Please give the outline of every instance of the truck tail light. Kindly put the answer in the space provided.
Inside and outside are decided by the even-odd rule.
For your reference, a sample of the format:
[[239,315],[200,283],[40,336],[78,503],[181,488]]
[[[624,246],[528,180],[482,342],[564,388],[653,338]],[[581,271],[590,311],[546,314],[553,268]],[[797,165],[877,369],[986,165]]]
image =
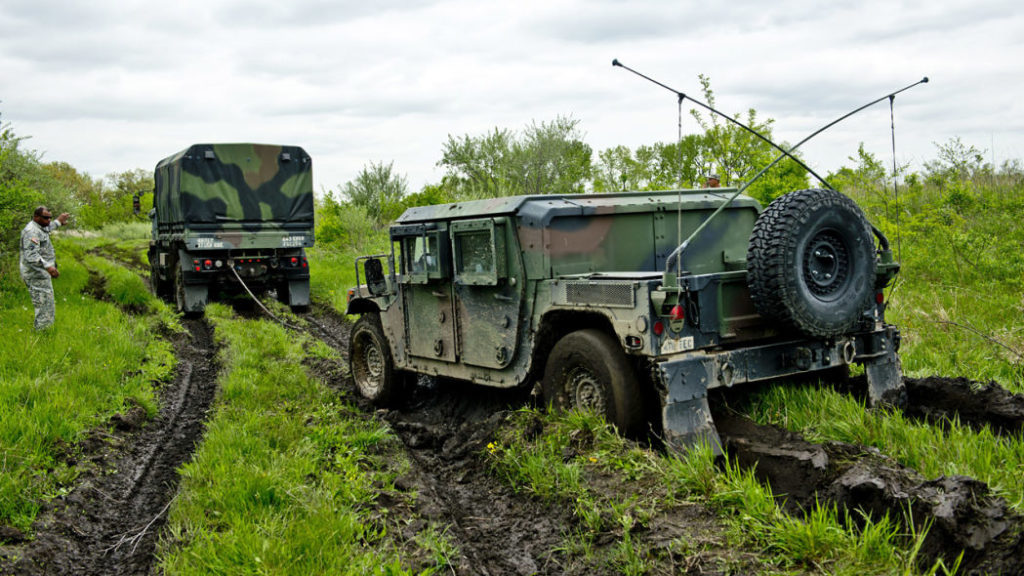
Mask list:
[[203,263],[203,267],[207,270],[211,269],[213,264],[211,260],[210,259],[206,259]]
[[681,320],[685,319],[685,308],[681,305],[677,304],[670,310],[670,316],[672,320]]
[[653,330],[654,334],[659,336],[663,334],[664,330],[664,324],[660,321],[656,321],[653,325]]
[[291,257],[290,262],[291,266],[297,266],[298,262],[298,258],[296,257]]
[[195,259],[197,260],[193,260],[193,266],[195,271],[197,272],[201,271],[201,266],[199,260]]

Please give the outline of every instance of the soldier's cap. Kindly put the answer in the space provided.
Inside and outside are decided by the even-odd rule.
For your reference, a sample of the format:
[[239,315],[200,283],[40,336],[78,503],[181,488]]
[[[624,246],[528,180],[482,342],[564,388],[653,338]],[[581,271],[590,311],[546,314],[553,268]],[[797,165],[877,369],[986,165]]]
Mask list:
[[708,179],[720,180],[720,179],[717,173],[713,173],[708,175]]

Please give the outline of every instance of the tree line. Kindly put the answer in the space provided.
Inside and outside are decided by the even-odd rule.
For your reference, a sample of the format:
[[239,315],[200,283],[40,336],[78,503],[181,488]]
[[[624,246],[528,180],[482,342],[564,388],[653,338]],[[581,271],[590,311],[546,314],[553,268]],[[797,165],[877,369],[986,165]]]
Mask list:
[[[407,207],[500,196],[526,194],[604,192],[702,187],[708,174],[717,174],[723,186],[741,184],[770,163],[779,153],[770,145],[731,122],[698,110],[689,111],[702,130],[673,142],[658,142],[633,148],[617,146],[596,152],[586,142],[578,119],[561,116],[549,121],[531,122],[520,130],[497,127],[482,134],[448,135],[436,164],[444,170],[441,180],[411,194],[406,179],[391,162],[368,162],[351,180],[317,197],[317,241],[359,251],[369,242],[379,242],[380,232]],[[106,224],[147,218],[132,213],[132,196],[142,196],[142,207],[152,206],[153,172],[139,169],[116,173],[98,179],[82,173],[64,161],[44,162],[39,153],[26,147],[27,137],[16,135],[10,124],[0,124],[0,271],[8,272],[18,233],[34,207],[43,203],[74,214],[78,227],[99,228]],[[925,163],[922,173],[911,172],[907,166],[890,169],[862,147],[849,158],[853,166],[842,168],[826,177],[837,189],[890,204],[891,181],[898,180],[906,186],[952,186],[963,202],[970,196],[968,182],[1021,177],[1021,161],[1010,161],[997,168],[984,161],[983,152],[957,138],[937,146],[937,158]],[[746,191],[764,204],[787,191],[808,187],[808,172],[796,162],[786,159],[778,163]],[[754,109],[732,116],[771,140],[774,120],[761,118]],[[715,99],[708,77],[700,75],[704,100],[714,107]]]

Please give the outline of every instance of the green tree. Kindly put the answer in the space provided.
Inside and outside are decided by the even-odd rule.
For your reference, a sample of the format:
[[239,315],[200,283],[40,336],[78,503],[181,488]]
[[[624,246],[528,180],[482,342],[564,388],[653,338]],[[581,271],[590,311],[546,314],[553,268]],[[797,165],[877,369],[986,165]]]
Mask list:
[[[702,132],[685,136],[676,143],[657,143],[638,147],[634,153],[622,145],[600,152],[594,172],[593,187],[595,191],[648,190],[701,187],[709,173],[717,173],[723,185],[742,185],[775,159],[779,153],[773,146],[739,126],[712,113],[693,109],[689,112],[696,120]],[[747,193],[765,203],[786,192],[807,187],[807,172],[800,165],[789,159],[784,159],[773,167],[747,189]],[[771,140],[773,120],[759,121],[756,110],[750,109],[741,121],[739,113],[733,116],[733,120],[740,121]],[[715,107],[715,97],[708,76],[699,75],[704,99],[710,107]]]
[[[726,120],[715,114],[703,112],[692,108],[691,114],[704,131],[704,141],[707,172],[717,172],[723,185],[740,185],[750,180],[761,170],[767,166],[780,154],[772,145],[732,122]],[[787,192],[807,187],[807,172],[799,165],[787,157],[773,167],[747,189],[747,193],[765,203]],[[743,121],[738,113],[731,116],[735,121],[742,122],[768,140],[772,139],[773,118],[759,122],[756,110],[751,107]],[[711,107],[715,108],[715,97],[708,77],[700,73],[699,77],[705,102]],[[790,146],[783,141],[779,146],[787,150]],[[799,158],[799,153],[793,155]]]
[[593,172],[593,189],[597,192],[606,192],[632,190],[658,190],[700,187],[708,162],[702,136],[690,134],[683,137],[682,141],[673,143],[658,143],[638,147],[634,153],[624,146],[618,146],[602,151]]
[[984,161],[984,151],[978,149],[972,145],[966,145],[958,135],[944,144],[935,143],[938,153],[938,158],[924,163],[925,176],[932,182],[937,184],[974,179],[982,175],[992,176],[993,167]]
[[442,159],[436,164],[446,170],[442,183],[454,199],[486,198],[520,194],[575,193],[584,192],[591,175],[591,147],[583,142],[578,120],[559,116],[552,122],[530,123],[521,134],[498,128],[482,136],[467,135],[457,138],[450,135],[443,147]]
[[387,164],[371,162],[368,166],[364,166],[354,179],[344,184],[341,188],[341,193],[351,205],[363,208],[368,216],[378,225],[382,225],[397,217],[400,206],[400,201],[407,191],[407,178],[403,175],[399,175],[394,171],[393,162]]

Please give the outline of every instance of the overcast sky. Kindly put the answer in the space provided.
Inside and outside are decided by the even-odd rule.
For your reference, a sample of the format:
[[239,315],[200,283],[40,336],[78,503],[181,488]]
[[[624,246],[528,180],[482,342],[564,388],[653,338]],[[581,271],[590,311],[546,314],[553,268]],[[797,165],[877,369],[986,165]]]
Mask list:
[[[1024,9],[1009,0],[848,1],[706,2],[655,0],[521,0],[517,2],[454,0],[92,1],[2,0],[0,9],[0,118],[48,161],[65,161],[95,177],[136,168],[151,170],[158,160],[198,142],[254,142],[302,145],[313,157],[316,189],[336,189],[370,162],[392,162],[414,192],[443,176],[436,164],[447,136],[480,135],[496,127],[515,129],[565,116],[576,119],[594,153],[617,144],[632,147],[677,138],[677,102],[671,93],[610,64],[615,59],[688,95],[700,97],[699,73],[710,77],[719,108],[732,114],[754,108],[761,118],[774,118],[776,140],[794,142],[850,110],[928,76],[931,81],[895,98],[897,160],[918,165],[935,157],[936,145],[958,136],[997,163],[1024,155]],[[881,103],[803,145],[804,159],[822,174],[848,164],[859,143],[890,164],[889,108]],[[685,115],[683,132],[698,132],[697,122]]]

